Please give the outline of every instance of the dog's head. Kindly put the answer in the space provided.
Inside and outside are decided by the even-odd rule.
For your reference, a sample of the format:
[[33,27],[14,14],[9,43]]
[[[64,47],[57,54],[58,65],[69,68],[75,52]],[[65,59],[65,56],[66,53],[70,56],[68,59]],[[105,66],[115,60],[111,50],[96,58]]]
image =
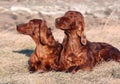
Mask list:
[[56,27],[65,31],[65,32],[77,34],[80,38],[81,36],[81,42],[84,46],[86,43],[86,38],[84,34],[84,18],[82,14],[80,12],[76,11],[69,11],[65,13],[64,16],[56,19],[55,22]]
[[55,45],[55,41],[52,34],[51,29],[47,27],[46,21],[39,19],[32,19],[34,20],[30,20],[28,23],[17,25],[17,31],[21,33],[26,35],[30,35],[35,41],[36,39],[40,41],[39,42],[43,45],[47,45],[51,46]]

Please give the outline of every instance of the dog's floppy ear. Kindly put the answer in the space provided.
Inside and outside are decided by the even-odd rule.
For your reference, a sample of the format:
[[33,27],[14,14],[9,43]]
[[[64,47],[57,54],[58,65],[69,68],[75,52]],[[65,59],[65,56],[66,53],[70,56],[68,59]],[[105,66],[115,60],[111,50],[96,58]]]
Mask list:
[[46,21],[42,20],[39,24],[39,35],[40,43],[43,45],[47,44],[44,42],[46,42],[45,39],[45,35],[41,32],[45,32],[46,30],[45,31]]
[[81,19],[82,18],[78,19],[77,19],[75,24],[78,30],[77,29],[77,34],[81,39],[80,38],[82,45],[86,45],[87,44],[87,40],[85,34],[84,35],[84,30],[85,26],[84,28],[84,22],[83,18]]
[[82,32],[78,30],[77,33],[77,34],[81,39],[80,38],[82,45],[86,45],[87,44],[87,40],[85,35],[84,32]]

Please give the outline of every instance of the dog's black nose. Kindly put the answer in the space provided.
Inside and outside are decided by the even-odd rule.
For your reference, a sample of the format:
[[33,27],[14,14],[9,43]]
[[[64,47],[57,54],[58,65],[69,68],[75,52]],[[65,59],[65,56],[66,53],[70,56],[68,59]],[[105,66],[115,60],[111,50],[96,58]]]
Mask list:
[[60,19],[58,17],[56,20],[56,23],[59,23]]
[[20,27],[18,26],[20,25],[16,25],[16,28]]
[[20,26],[20,24],[17,24],[16,27],[16,28],[19,32]]
[[19,27],[19,26],[20,25],[16,25],[17,31]]

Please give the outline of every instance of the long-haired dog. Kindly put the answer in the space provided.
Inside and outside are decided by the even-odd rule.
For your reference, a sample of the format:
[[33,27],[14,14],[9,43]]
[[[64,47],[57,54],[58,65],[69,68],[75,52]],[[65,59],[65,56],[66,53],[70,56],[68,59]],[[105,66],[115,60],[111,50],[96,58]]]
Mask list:
[[61,44],[60,44],[56,41],[55,40],[50,29],[50,28],[47,27],[46,21],[39,19],[34,19],[32,20],[31,20],[27,23],[18,25],[17,27],[17,31],[23,34],[28,35],[35,41],[36,45],[35,51],[33,53],[30,58],[29,65],[30,63],[29,68],[29,70],[33,72],[38,71],[44,71],[42,72],[46,71],[57,70],[58,65],[58,61],[60,57],[59,58],[61,49]]
[[59,62],[61,65],[59,69],[59,70],[64,71],[73,72],[73,73],[80,69],[87,70],[91,70],[93,67],[94,66],[102,61],[106,61],[113,60],[120,62],[120,51],[114,47],[106,43],[95,42],[91,42],[87,40],[85,35],[84,33],[85,27],[84,18],[82,14],[80,12],[76,11],[69,11],[65,13],[64,16],[56,19],[56,23],[55,24],[57,28],[63,30],[65,34],[65,35],[62,45],[63,43],[63,48],[61,54],[60,62]]

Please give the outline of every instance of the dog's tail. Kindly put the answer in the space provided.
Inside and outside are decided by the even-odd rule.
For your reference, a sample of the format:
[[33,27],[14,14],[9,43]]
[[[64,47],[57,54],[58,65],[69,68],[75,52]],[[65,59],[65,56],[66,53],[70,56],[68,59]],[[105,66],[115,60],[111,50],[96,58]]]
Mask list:
[[119,51],[118,59],[116,61],[120,63],[120,53]]
[[117,48],[113,48],[115,49],[111,50],[110,55],[112,60],[114,60],[120,63],[120,52]]

